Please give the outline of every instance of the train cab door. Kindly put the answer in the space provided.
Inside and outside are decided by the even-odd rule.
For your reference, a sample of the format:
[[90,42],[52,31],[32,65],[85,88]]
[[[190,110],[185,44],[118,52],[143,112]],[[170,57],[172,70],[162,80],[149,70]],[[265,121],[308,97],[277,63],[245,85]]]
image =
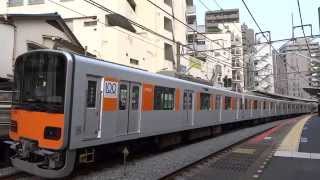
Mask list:
[[87,76],[86,102],[85,115],[84,125],[85,139],[92,139],[99,138],[101,135],[101,111],[102,105],[101,107],[102,99],[102,88],[101,81],[102,83],[102,78],[93,76]]
[[184,120],[186,121],[186,125],[189,126],[193,126],[194,124],[194,95],[193,91],[187,90],[184,91],[183,100],[183,108]]
[[141,105],[140,101],[141,97],[141,86],[140,84],[131,82],[130,85],[130,92],[129,111],[129,115],[127,127],[127,133],[130,134],[135,133],[139,133],[140,131],[141,110]]

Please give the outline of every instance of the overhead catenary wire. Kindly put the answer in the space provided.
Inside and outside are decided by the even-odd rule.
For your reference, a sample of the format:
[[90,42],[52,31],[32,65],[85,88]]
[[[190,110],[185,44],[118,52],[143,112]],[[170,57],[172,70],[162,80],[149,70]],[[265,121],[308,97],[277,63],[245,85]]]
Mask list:
[[[229,65],[231,64],[223,61],[223,60],[213,57],[208,56],[207,58],[208,58],[207,60],[214,63],[220,64],[226,66],[231,67],[233,67]],[[68,7],[61,4],[52,0],[47,0],[49,1],[68,10],[80,15],[84,17],[88,16],[80,12]],[[160,49],[165,49],[163,48],[158,46],[150,42],[146,41],[141,38],[134,36],[131,35],[131,34],[114,27],[111,27],[118,31],[128,35],[134,38],[136,38],[140,40],[153,45]],[[108,25],[104,23],[98,20],[98,22],[104,25]],[[182,56],[185,59],[189,60],[191,59],[186,58]],[[313,35],[316,36],[320,36],[320,35]],[[227,49],[225,48],[220,48],[223,49]],[[251,72],[255,72],[257,71],[253,71]],[[216,49],[219,50],[221,49]],[[211,51],[213,51],[212,49]],[[211,70],[213,70],[212,68]]]
[[[216,44],[221,47],[220,51],[221,50],[227,49],[228,51],[228,48],[224,48],[223,46],[218,43],[214,42],[217,41],[217,40],[212,39],[200,32],[198,30],[187,24],[181,20],[174,16],[173,15],[172,13],[168,12],[152,1],[150,0],[145,0],[155,7],[162,11],[166,14],[186,27],[190,29],[198,35],[200,35],[201,36],[213,43]],[[226,57],[222,56],[223,58],[227,59]]]
[[[157,36],[167,40],[173,43],[178,44],[178,43],[184,47],[189,49],[193,49],[188,46],[175,41],[173,41],[173,40],[150,29],[130,19],[125,17],[120,14],[115,12],[108,8],[92,0],[82,0],[96,7],[109,13],[116,14],[117,14],[125,18],[131,23],[135,26],[140,28]],[[224,61],[223,61],[224,63],[229,64],[230,64],[232,68],[232,64],[232,63]],[[215,58],[207,54],[204,55],[208,57]],[[218,60],[217,63],[224,64],[220,62]],[[220,61],[222,61],[221,58]],[[226,59],[229,60],[231,59]]]
[[[147,41],[141,38],[134,36],[133,36],[129,33],[121,30],[115,27],[111,26],[114,29],[131,37],[142,41],[146,43],[150,44],[160,49],[164,50],[164,48],[160,47],[157,45],[153,43]],[[71,8],[70,8],[59,3],[54,1],[55,0],[47,0],[50,2],[59,6],[75,13],[78,14],[83,17],[87,17],[88,16],[84,14]],[[220,64],[222,65],[231,67],[230,63],[224,61],[219,59],[218,61],[215,57],[206,56],[210,58],[209,59],[208,61],[214,63]],[[97,22],[104,25],[108,25],[106,23],[102,22],[98,19],[97,18]],[[186,45],[180,44],[184,47],[190,48]],[[173,42],[176,43],[178,42]]]
[[[130,37],[137,39],[141,41],[149,44],[154,46],[155,47],[156,47],[163,50],[165,48],[158,46],[158,44],[152,43],[148,41],[145,40],[145,39],[137,37],[138,36],[133,36],[133,35],[125,31],[121,30],[120,29],[113,26],[109,26],[112,28],[121,33],[128,35]],[[87,15],[75,10],[64,5],[53,0],[47,0],[50,2],[63,8],[65,8],[65,9],[75,13],[83,17],[87,17]],[[98,18],[97,21],[100,24],[107,26],[108,24],[105,23],[100,21]]]
[[311,52],[310,47],[308,41],[306,37],[304,26],[303,21],[301,9],[300,2],[301,1],[297,0],[299,14],[301,25],[302,30],[305,40],[309,53],[310,57],[311,56]]
[[[257,21],[253,15],[251,11],[244,0],[241,0],[246,9],[253,20],[255,24],[258,28],[260,32],[263,36],[274,51],[275,52],[278,54],[280,54],[276,48],[274,48],[274,47],[270,41],[263,32],[260,26]],[[310,81],[307,81],[304,77],[300,76],[304,81],[308,82]],[[290,66],[289,67],[294,70],[296,70]]]

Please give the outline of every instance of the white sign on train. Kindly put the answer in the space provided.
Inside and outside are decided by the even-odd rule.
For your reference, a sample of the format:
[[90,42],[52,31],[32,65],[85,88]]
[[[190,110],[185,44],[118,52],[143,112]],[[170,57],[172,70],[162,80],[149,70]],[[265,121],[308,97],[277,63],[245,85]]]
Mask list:
[[104,93],[104,97],[107,98],[117,98],[118,94],[118,82],[112,81],[105,81]]

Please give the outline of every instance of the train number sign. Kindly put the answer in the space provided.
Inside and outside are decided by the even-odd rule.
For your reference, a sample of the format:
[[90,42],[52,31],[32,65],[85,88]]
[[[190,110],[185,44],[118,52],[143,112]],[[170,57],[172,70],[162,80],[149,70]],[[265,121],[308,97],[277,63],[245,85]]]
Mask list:
[[117,98],[118,94],[118,82],[112,81],[105,81],[104,88],[104,97],[107,98]]

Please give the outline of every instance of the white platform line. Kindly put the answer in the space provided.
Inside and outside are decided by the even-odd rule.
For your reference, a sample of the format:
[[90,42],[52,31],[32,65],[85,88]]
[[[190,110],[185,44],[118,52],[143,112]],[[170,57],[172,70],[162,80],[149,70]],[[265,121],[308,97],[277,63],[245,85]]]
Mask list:
[[319,159],[320,161],[320,153],[308,153],[302,152],[286,151],[276,151],[274,155],[274,156],[279,157],[287,157],[296,158],[313,159]]

